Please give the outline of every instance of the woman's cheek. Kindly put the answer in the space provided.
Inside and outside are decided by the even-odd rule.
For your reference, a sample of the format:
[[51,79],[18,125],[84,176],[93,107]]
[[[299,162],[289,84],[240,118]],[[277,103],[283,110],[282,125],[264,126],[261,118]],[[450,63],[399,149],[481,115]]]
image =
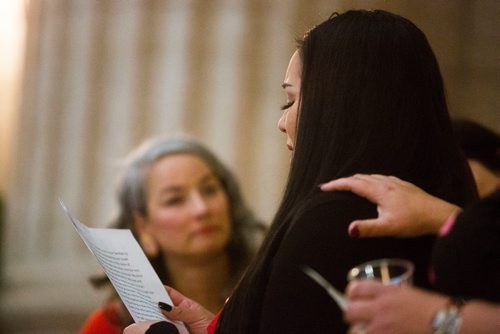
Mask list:
[[179,235],[186,226],[187,225],[184,218],[178,214],[173,214],[170,212],[161,212],[163,213],[158,213],[153,221],[155,233],[159,234],[164,238],[165,236],[169,236],[177,238],[181,236]]

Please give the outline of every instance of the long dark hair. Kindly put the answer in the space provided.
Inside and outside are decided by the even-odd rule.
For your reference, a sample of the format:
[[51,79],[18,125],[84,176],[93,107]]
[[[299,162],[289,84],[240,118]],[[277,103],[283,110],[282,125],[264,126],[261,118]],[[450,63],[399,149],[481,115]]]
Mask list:
[[302,62],[301,85],[297,135],[288,181],[281,204],[275,216],[269,233],[258,255],[221,313],[216,333],[254,333],[258,332],[259,306],[267,281],[271,262],[291,219],[322,182],[357,173],[390,174],[412,182],[432,194],[462,206],[475,198],[472,177],[464,159],[453,139],[442,80],[436,59],[425,36],[413,23],[402,17],[383,11],[356,10],[334,15],[308,32],[298,46]]

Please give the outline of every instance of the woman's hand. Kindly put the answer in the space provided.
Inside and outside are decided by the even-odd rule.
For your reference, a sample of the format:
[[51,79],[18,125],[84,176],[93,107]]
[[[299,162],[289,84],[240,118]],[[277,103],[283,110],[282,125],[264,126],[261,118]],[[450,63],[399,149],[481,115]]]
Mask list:
[[[204,308],[196,302],[186,297],[176,290],[170,287],[166,286],[165,287],[175,306],[169,311],[164,308],[161,308],[162,313],[170,320],[183,322],[186,326],[190,334],[206,334],[208,326],[214,317],[212,313]],[[159,321],[145,321],[143,322],[135,323],[125,328],[123,334],[145,334],[150,327]]]
[[450,215],[458,213],[460,208],[425,192],[416,186],[393,176],[356,174],[350,177],[337,179],[321,185],[322,191],[350,191],[369,200],[377,205],[378,215],[377,219],[358,220],[351,222],[348,231],[351,237],[375,237],[384,236],[413,237],[428,234],[437,234],[441,226]]
[[167,291],[173,302],[174,306],[171,311],[162,310],[162,313],[169,319],[175,321],[182,321],[187,327],[190,333],[191,334],[206,334],[208,326],[214,317],[214,314],[207,310],[196,302],[186,297],[176,290],[170,287],[166,286]]
[[347,307],[344,313],[344,319],[351,324],[355,334],[357,328],[361,332],[373,334],[398,333],[407,334],[430,333],[432,320],[437,311],[446,305],[448,300],[445,296],[426,292],[412,287],[404,286],[384,285],[376,280],[364,280],[351,282],[347,287],[346,294],[348,300]]

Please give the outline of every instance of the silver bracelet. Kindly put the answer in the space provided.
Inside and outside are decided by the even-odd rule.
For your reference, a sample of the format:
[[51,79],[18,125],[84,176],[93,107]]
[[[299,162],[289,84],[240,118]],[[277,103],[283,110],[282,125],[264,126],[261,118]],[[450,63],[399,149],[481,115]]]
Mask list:
[[458,334],[462,321],[460,312],[463,302],[454,300],[451,300],[449,304],[445,307],[437,312],[432,321],[432,326],[433,334]]

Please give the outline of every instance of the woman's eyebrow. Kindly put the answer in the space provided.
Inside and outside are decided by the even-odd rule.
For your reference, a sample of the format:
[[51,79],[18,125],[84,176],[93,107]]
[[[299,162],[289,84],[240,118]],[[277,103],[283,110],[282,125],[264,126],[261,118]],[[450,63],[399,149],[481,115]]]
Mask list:
[[171,186],[167,186],[160,190],[160,194],[166,194],[173,193],[177,193],[182,191],[182,187],[181,186],[173,185]]

